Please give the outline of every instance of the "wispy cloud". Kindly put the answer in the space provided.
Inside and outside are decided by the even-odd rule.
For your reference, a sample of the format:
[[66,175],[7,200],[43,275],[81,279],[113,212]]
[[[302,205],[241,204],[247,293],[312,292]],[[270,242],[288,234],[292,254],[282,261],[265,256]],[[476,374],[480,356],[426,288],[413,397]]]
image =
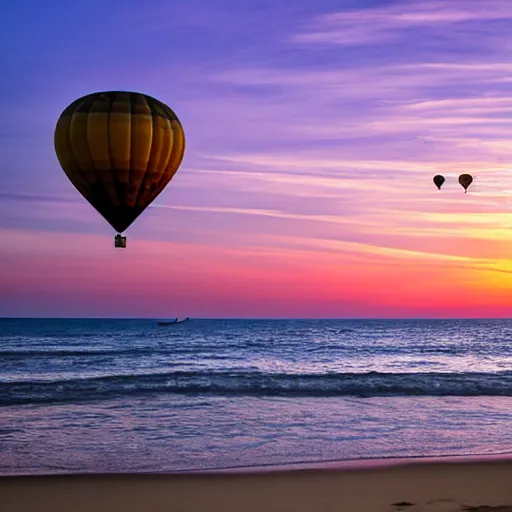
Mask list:
[[[478,30],[479,35],[495,35],[492,30],[497,28],[495,22],[506,22],[512,20],[512,7],[508,0],[487,0],[483,2],[479,0],[420,0],[407,2],[397,2],[381,7],[362,9],[355,9],[331,13],[318,16],[310,31],[296,35],[294,41],[304,43],[324,43],[348,46],[352,45],[373,44],[399,41],[415,32],[416,38],[436,35],[442,45],[462,34],[467,35],[468,29]],[[506,28],[502,23],[501,28]],[[431,43],[426,41],[426,45]]]

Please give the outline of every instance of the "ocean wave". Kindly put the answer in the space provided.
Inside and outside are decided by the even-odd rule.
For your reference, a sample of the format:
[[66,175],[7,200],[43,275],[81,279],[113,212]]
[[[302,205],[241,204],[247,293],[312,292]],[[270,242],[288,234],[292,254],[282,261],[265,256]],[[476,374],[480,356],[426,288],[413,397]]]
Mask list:
[[[460,356],[478,354],[479,350],[474,347],[447,346],[429,347],[415,344],[404,346],[370,346],[366,345],[360,346],[340,342],[304,343],[285,341],[280,343],[279,349],[275,349],[275,340],[265,340],[255,339],[245,340],[224,341],[220,355],[218,344],[210,343],[185,342],[168,344],[160,342],[149,345],[135,344],[123,347],[115,346],[108,346],[88,347],[81,344],[71,344],[66,347],[38,343],[29,348],[21,345],[0,349],[0,359],[21,360],[28,362],[32,359],[63,357],[81,358],[86,357],[106,357],[152,355],[161,355],[170,356],[188,354],[196,356],[207,354],[208,359],[225,359],[236,356],[240,351],[256,353],[255,349],[273,350],[279,354],[290,350],[300,352],[297,356],[300,360],[305,354],[324,354],[328,357],[332,357],[339,353],[348,358],[356,358],[366,354],[373,356],[392,354],[396,356],[401,355],[440,355]],[[507,357],[512,356],[512,348],[486,346],[481,348],[486,354],[495,353]]]
[[[41,349],[24,349],[26,348],[5,350],[0,349],[0,359],[22,359],[26,360],[34,358],[72,357],[76,358],[100,356],[105,357],[149,355],[168,355],[187,354],[191,353],[190,347],[166,347],[162,348],[158,347],[132,347],[124,349],[112,348],[92,349],[76,347],[76,348],[71,347],[68,349],[49,347]],[[215,358],[216,354],[211,354],[209,358]],[[223,358],[227,356],[219,356],[219,358]]]
[[152,354],[156,350],[148,348],[114,349],[101,349],[97,350],[91,349],[57,349],[50,348],[46,349],[26,349],[0,350],[0,358],[13,358],[44,357],[63,357],[67,356],[71,357],[82,356],[112,356],[128,354],[147,353]]
[[147,394],[205,394],[223,396],[314,396],[318,397],[341,396],[375,397],[382,396],[512,396],[512,371],[490,373],[381,373],[377,372],[359,373],[303,374],[302,375],[236,371],[201,372],[173,371],[173,372],[136,375],[109,375],[96,377],[38,381],[20,381],[0,382],[0,406],[20,404],[62,402],[76,402],[92,400],[103,400]]

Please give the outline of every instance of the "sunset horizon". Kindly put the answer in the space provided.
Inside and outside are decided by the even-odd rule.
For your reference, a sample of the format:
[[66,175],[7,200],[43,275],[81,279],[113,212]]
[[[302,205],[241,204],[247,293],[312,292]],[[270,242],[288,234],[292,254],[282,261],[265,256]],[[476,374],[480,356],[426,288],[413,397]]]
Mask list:
[[141,512],[256,512],[423,511],[512,512],[512,0],[155,0],[143,3],[137,0],[24,1],[6,4],[0,17],[0,109],[0,512]]
[[[509,317],[490,316],[484,317],[466,316],[453,317],[447,316],[399,316],[367,317],[363,316],[357,317],[324,317],[320,316],[312,317],[273,317],[269,316],[265,317],[251,317],[247,316],[231,317],[214,316],[210,317],[186,317],[199,321],[260,321],[264,322],[271,321],[315,321],[352,322],[363,321],[365,322],[380,321],[471,321],[502,320],[507,321],[512,319]],[[105,316],[91,316],[87,317],[73,316],[8,316],[0,317],[0,320],[70,320],[85,321],[89,320],[122,321],[128,320],[153,322],[159,320],[164,320],[176,318],[183,319],[181,315],[177,317],[172,315],[156,317],[119,316],[115,317]]]

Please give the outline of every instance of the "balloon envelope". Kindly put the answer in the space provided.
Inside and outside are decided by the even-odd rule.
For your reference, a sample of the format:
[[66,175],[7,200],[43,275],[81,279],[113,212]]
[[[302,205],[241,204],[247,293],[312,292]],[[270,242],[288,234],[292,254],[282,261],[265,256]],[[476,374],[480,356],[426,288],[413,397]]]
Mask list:
[[471,184],[473,180],[473,177],[469,174],[461,174],[458,179],[458,180],[460,184],[464,189],[466,192],[467,190],[467,189]]
[[170,181],[180,166],[185,150],[185,138],[182,126],[176,115],[168,106],[156,99],[140,93],[117,91],[91,93],[76,100],[63,111],[57,122],[54,137],[55,150],[61,166],[72,183],[85,198],[107,221],[118,233],[126,230],[132,223],[160,193]]
[[435,175],[433,179],[434,183],[437,187],[440,190],[445,181],[445,178],[441,175]]

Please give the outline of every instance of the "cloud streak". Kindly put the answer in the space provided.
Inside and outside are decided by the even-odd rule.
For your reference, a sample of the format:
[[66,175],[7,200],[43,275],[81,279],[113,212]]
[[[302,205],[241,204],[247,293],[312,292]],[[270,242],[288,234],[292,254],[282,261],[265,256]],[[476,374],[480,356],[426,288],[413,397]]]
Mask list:
[[296,35],[293,41],[301,43],[325,43],[346,46],[397,42],[408,36],[413,29],[419,37],[428,35],[437,35],[440,42],[446,44],[447,40],[453,39],[472,30],[489,36],[496,27],[496,22],[500,22],[502,27],[506,28],[503,23],[512,20],[512,8],[508,0],[488,0],[484,3],[478,0],[466,0],[462,2],[455,0],[422,0],[411,2],[395,2],[386,6],[374,8],[343,11],[320,15],[316,19],[311,31]]

